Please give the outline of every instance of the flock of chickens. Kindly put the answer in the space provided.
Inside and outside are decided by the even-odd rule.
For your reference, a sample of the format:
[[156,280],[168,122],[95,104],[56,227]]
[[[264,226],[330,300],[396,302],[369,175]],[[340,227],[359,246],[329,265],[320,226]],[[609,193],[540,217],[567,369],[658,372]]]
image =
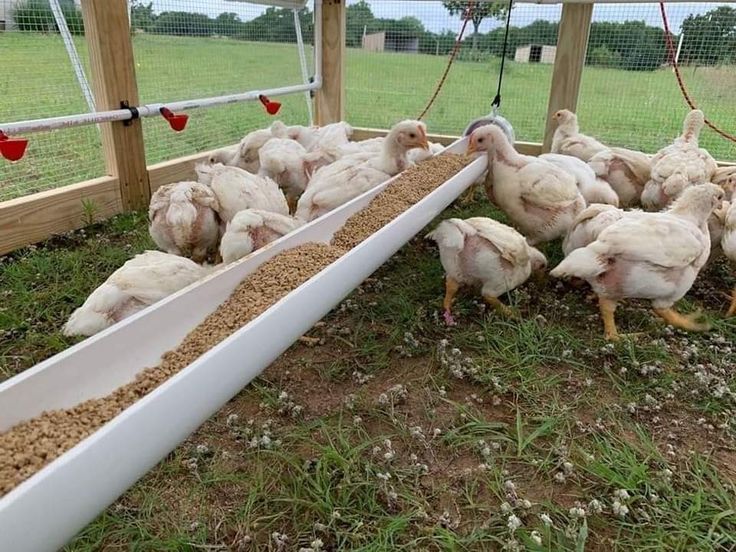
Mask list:
[[[397,123],[385,137],[351,143],[352,127],[344,122],[319,127],[289,126],[277,121],[268,128],[254,131],[245,136],[237,146],[215,152],[207,161],[196,166],[197,181],[185,181],[162,186],[152,196],[149,209],[150,235],[162,251],[147,251],[129,260],[88,297],[84,304],[73,313],[63,330],[66,335],[92,335],[204,277],[221,266],[235,261],[347,202],[396,175],[410,165],[426,160],[443,149],[441,145],[428,143],[425,123],[408,120]],[[216,266],[200,264],[215,258]]]
[[[672,306],[686,294],[709,259],[721,253],[736,263],[736,201],[730,204],[736,183],[736,167],[718,168],[711,155],[697,144],[704,121],[703,112],[694,109],[686,116],[682,135],[653,156],[625,149],[608,147],[593,138],[580,133],[576,115],[565,109],[554,114],[557,125],[551,149],[554,153],[532,157],[518,154],[500,128],[491,124],[475,130],[470,137],[469,153],[482,152],[488,155],[489,166],[485,184],[490,200],[506,213],[515,229],[488,218],[446,219],[428,236],[438,243],[441,261],[446,273],[445,320],[453,325],[451,307],[457,290],[464,285],[479,287],[485,300],[502,313],[513,315],[497,298],[526,281],[534,271],[542,275],[548,262],[535,245],[561,238],[564,260],[550,272],[552,276],[588,282],[597,296],[607,339],[619,339],[614,317],[618,302],[630,298],[650,300],[655,313],[671,325],[687,330],[707,330],[707,325],[698,321],[699,315],[682,316]],[[736,314],[736,289],[727,314]],[[624,209],[641,205],[644,209]]]
[[[525,282],[533,273],[544,274],[548,260],[533,246],[561,238],[565,258],[550,275],[588,282],[598,297],[607,339],[619,339],[614,319],[617,303],[628,298],[649,299],[655,312],[668,323],[687,330],[705,330],[708,326],[672,308],[687,292],[710,257],[722,252],[736,263],[736,201],[730,204],[736,183],[736,167],[718,168],[711,155],[697,144],[705,117],[696,109],[686,116],[682,135],[655,155],[609,146],[580,133],[576,115],[564,109],[554,114],[557,125],[550,153],[535,157],[518,154],[499,126],[485,125],[471,133],[468,154],[488,154],[488,171],[483,180],[489,199],[506,213],[514,228],[487,217],[445,220],[428,236],[437,242],[446,277],[445,321],[454,325],[451,307],[460,286],[479,287],[486,302],[507,316],[515,314],[497,298]],[[164,185],[152,195],[149,212],[151,237],[163,251],[147,251],[126,262],[74,312],[63,330],[66,335],[92,335],[209,274],[223,264],[229,264],[347,202],[444,149],[428,142],[425,124],[407,119],[395,125],[385,137],[351,143],[352,128],[345,122],[319,127],[287,126],[280,122],[248,134],[237,146],[215,152],[207,161],[196,166],[197,180]],[[736,289],[728,314],[736,314]],[[201,264],[214,257],[221,265]]]

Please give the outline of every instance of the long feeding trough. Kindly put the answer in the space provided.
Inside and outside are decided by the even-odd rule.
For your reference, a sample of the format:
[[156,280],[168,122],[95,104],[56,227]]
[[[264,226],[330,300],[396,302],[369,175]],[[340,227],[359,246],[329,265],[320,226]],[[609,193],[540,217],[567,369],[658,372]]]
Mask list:
[[[472,162],[432,192],[314,276],[85,439],[0,498],[0,550],[53,551],[65,543],[251,381],[292,344],[483,174],[488,163],[485,156]],[[87,400],[102,397],[131,381],[141,371],[160,362],[163,354],[177,346],[187,334],[228,298],[241,281],[269,259],[286,250],[312,242],[327,244],[348,219],[366,207],[395,178],[234,264],[7,381],[0,385],[0,432],[47,411],[69,408]],[[445,151],[458,154],[466,150],[467,138],[455,143]]]

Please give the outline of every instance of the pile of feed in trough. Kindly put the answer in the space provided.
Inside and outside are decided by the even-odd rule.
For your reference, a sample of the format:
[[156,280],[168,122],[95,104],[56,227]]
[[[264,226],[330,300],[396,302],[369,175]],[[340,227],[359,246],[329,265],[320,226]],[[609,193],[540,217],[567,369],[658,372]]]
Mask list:
[[344,254],[344,250],[324,244],[310,243],[283,252],[266,262],[241,282],[230,297],[190,333],[176,349],[165,354],[160,365],[144,370],[130,383],[119,388],[111,394],[102,398],[89,400],[69,409],[47,412],[38,417],[21,423],[0,435],[0,497],[6,493],[92,433],[251,320]]
[[265,263],[241,282],[231,296],[188,335],[177,348],[164,354],[158,366],[145,369],[130,383],[119,388],[107,396],[86,401],[70,409],[47,412],[38,417],[21,423],[0,435],[0,497],[82,440],[267,309],[283,297],[419,201],[471,162],[470,157],[444,153],[407,170],[358,213],[349,218],[344,227],[335,234],[331,245],[313,243],[300,246],[281,253]]
[[437,188],[473,161],[474,159],[468,156],[446,153],[429,159],[405,171],[370,202],[368,206],[349,218],[345,224],[333,237],[332,244],[347,250],[356,246]]

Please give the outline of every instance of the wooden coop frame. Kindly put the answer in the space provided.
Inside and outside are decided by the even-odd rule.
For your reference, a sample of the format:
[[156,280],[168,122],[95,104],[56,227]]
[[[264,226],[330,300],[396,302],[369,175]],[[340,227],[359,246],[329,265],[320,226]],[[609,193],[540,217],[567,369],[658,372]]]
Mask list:
[[[94,203],[98,219],[103,220],[120,213],[147,208],[152,193],[162,185],[195,177],[194,164],[210,156],[210,151],[191,155],[151,165],[146,165],[142,121],[138,120],[101,123],[103,152],[107,175],[90,180],[10,200],[0,203],[0,255],[43,240],[54,235],[81,228],[85,223],[85,204]],[[94,95],[98,110],[119,109],[123,100],[132,106],[140,105],[128,14],[127,0],[81,0],[82,9],[89,51]],[[516,142],[515,146],[522,154],[535,155],[549,151],[554,127],[552,116],[559,108],[576,111],[595,0],[516,0],[520,3],[563,4],[548,102],[547,116],[543,142]],[[319,126],[345,119],[346,0],[322,0],[321,18],[322,30],[322,87],[315,92],[315,121]],[[359,140],[386,135],[387,129],[355,128],[354,139]],[[451,144],[458,136],[430,134],[428,139],[444,144]],[[607,0],[599,3],[618,3],[623,0]],[[627,0],[631,3],[653,3],[640,0]],[[669,4],[686,0],[669,0]],[[698,4],[707,0],[693,0]]]

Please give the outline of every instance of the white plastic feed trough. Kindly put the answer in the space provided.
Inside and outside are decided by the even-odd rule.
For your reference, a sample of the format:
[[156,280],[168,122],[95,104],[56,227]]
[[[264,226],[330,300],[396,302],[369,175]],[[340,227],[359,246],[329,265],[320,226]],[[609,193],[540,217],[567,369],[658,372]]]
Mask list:
[[[0,499],[0,551],[56,551],[267,367],[275,359],[471,185],[487,168],[486,156],[481,156],[437,189],[284,298],[98,430]],[[386,186],[388,182],[230,266],[1,384],[0,389],[0,432],[49,410],[68,408],[88,399],[104,396],[132,380],[139,371],[158,364],[162,354],[176,347],[185,336],[221,304],[247,275],[280,252],[308,242],[328,242],[349,217],[362,209]],[[463,153],[467,147],[467,138],[455,143],[445,151]]]

